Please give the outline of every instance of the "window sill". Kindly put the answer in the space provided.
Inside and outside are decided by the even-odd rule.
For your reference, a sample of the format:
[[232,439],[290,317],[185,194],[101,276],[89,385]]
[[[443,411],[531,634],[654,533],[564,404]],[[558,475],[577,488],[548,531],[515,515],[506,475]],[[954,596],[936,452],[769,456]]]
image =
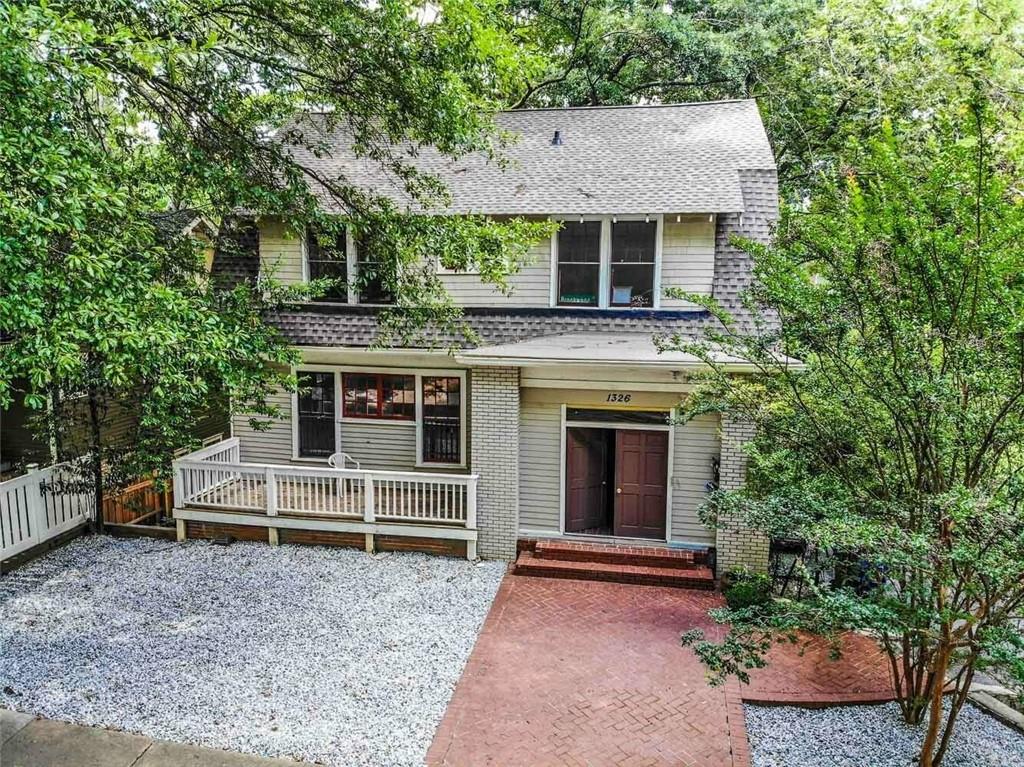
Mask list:
[[415,462],[415,468],[420,469],[428,469],[435,470],[439,469],[460,470],[467,471],[467,466],[463,463],[456,464],[454,463],[438,463],[434,462],[430,463],[424,462]]

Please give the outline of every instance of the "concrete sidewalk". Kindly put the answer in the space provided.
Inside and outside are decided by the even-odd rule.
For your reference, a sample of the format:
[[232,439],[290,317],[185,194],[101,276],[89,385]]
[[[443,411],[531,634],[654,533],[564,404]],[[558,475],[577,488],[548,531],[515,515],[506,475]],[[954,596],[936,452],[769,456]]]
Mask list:
[[0,709],[0,767],[283,767],[296,767],[302,763],[286,760],[266,758],[155,740],[144,736],[93,727],[86,727],[50,720],[39,719],[23,713]]

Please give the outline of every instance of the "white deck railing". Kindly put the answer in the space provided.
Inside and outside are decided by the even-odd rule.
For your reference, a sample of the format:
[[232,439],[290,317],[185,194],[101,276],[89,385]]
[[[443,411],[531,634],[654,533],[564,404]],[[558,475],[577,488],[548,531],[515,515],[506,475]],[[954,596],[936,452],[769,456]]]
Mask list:
[[[175,508],[186,510],[191,508],[253,513],[269,518],[279,517],[360,522],[359,530],[372,530],[366,525],[387,526],[386,534],[423,535],[423,525],[442,525],[476,532],[477,476],[463,474],[381,471],[252,463],[242,463],[239,457],[239,439],[231,438],[183,457],[174,462]],[[272,518],[259,523],[274,527]],[[430,537],[446,537],[434,530]],[[184,518],[200,518],[193,515],[175,515]],[[286,527],[310,527],[289,523]]]
[[26,474],[0,484],[0,559],[6,559],[87,522],[94,515],[95,501],[91,492],[79,492],[66,486],[73,478],[70,468],[66,463],[30,471]]

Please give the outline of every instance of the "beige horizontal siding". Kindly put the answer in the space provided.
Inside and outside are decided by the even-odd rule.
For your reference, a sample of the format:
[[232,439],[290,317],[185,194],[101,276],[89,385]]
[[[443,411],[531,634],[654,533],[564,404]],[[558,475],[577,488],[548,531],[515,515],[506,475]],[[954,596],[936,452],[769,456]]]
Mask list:
[[250,427],[248,416],[236,414],[232,416],[232,434],[240,439],[240,457],[243,462],[264,463],[291,463],[292,454],[291,394],[287,392],[278,392],[267,399],[281,408],[285,420],[274,420],[266,431],[258,431]]
[[399,423],[368,420],[364,422],[343,421],[341,425],[341,450],[347,453],[360,463],[360,468],[371,470],[412,471],[416,469],[416,429],[414,423]]
[[441,274],[439,278],[457,305],[465,306],[528,307],[542,307],[550,305],[551,261],[550,239],[546,238],[531,247],[529,263],[509,279],[511,293],[507,295],[499,291],[494,285],[482,281],[478,274]]
[[[676,222],[676,215],[666,215],[664,220],[661,276],[662,290],[669,287],[678,288],[700,295],[711,295],[714,275],[715,255],[715,227],[707,215],[693,216],[682,216],[680,222]],[[694,304],[676,299],[668,298],[662,293],[661,304],[662,308],[690,308]]]
[[[714,224],[704,215],[685,215],[677,223],[673,214],[665,216],[662,253],[661,288],[676,287],[701,295],[711,295],[715,255],[715,239]],[[482,281],[479,275],[467,273],[447,273],[438,276],[456,304],[464,306],[491,306],[516,308],[549,306],[551,286],[551,238],[545,238],[531,247],[529,263],[509,279],[511,293],[506,295],[490,284]],[[282,221],[274,218],[261,219],[260,245],[261,267],[264,273],[272,272],[279,281],[289,284],[300,283],[303,279],[303,250],[301,236],[287,230]],[[691,308],[692,304],[662,296],[662,308]]]
[[560,493],[561,405],[554,403],[537,403],[525,402],[521,405],[520,418],[520,442],[519,459],[520,463],[519,492],[520,497],[519,526],[520,530],[544,531],[558,533],[560,524]]
[[685,425],[677,425],[675,429],[672,488],[672,524],[671,537],[673,541],[706,544],[714,544],[714,533],[701,524],[697,516],[697,509],[707,496],[706,483],[713,479],[712,460],[720,452],[719,421],[717,415],[709,414],[697,417]]
[[286,284],[300,284],[303,280],[303,249],[302,240],[298,233],[288,231],[281,219],[265,218],[260,220],[260,235],[259,244],[262,274],[273,274],[274,278]]

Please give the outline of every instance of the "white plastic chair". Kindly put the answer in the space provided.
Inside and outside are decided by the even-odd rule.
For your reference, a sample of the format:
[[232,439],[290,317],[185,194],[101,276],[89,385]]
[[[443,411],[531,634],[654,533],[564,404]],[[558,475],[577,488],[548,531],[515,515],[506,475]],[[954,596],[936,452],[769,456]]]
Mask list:
[[347,453],[343,452],[336,452],[329,457],[328,464],[331,468],[340,469],[349,468],[348,463],[352,463],[357,471],[361,468],[360,462],[355,459]]

